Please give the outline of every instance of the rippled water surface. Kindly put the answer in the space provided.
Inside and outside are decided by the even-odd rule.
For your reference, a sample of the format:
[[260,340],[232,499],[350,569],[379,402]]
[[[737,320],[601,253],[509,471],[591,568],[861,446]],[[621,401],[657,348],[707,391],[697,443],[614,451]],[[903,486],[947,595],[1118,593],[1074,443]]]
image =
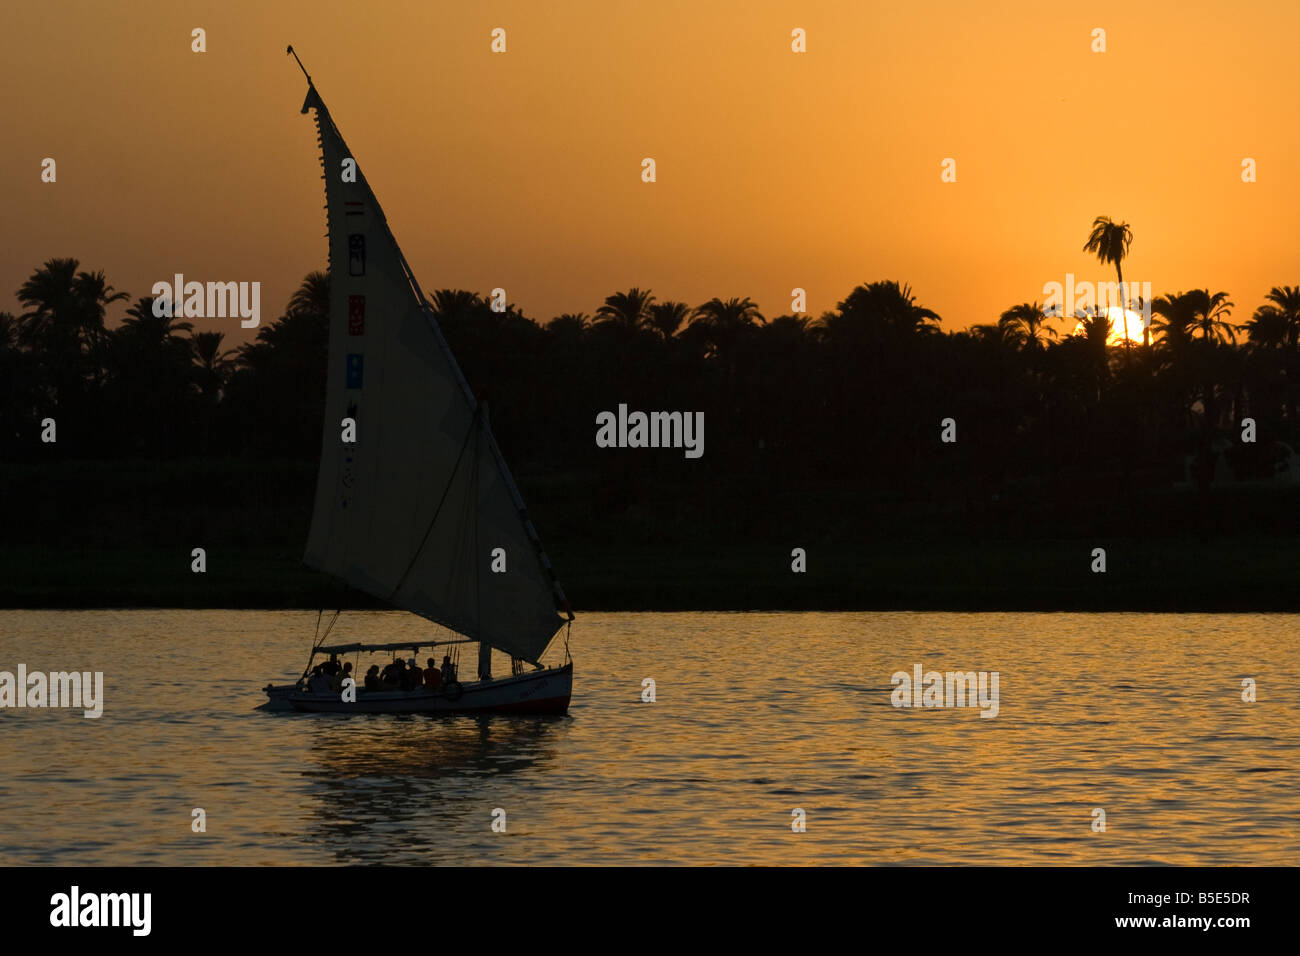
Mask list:
[[[589,614],[574,625],[575,695],[568,718],[277,715],[257,711],[263,684],[296,678],[311,644],[314,612],[106,611],[102,612],[0,612],[0,670],[99,670],[106,676],[104,717],[89,721],[78,711],[0,710],[0,862],[48,864],[653,863],[1294,864],[1300,862],[1298,619],[1288,616],[1001,614]],[[904,709],[891,706],[891,674],[918,663],[928,670],[999,671],[1000,712],[982,720],[977,709]],[[408,614],[345,613],[331,640],[395,641],[428,634],[428,625]],[[1243,703],[1241,685],[1248,676],[1258,683],[1258,702]],[[206,810],[207,833],[191,832],[191,812]],[[506,810],[506,833],[491,831],[493,809]],[[795,807],[806,811],[806,833],[791,832]],[[1094,807],[1106,810],[1106,832],[1092,832]],[[656,702],[640,701],[646,677],[656,680]]]

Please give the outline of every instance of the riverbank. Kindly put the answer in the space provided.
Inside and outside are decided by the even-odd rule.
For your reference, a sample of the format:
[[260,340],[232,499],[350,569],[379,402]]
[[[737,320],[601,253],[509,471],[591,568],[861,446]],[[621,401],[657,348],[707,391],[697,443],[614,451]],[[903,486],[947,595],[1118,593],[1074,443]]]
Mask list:
[[[907,495],[865,494],[844,484],[782,482],[745,476],[670,483],[590,474],[521,476],[520,485],[574,610],[634,610],[1299,611],[1300,488],[1244,487],[1216,490],[1207,505],[1191,489],[1152,489],[1106,500],[1048,483],[976,493],[957,485],[911,490]],[[88,462],[9,465],[0,470],[0,608],[168,607],[257,609],[382,606],[300,564],[316,475],[313,462]],[[205,549],[206,572],[191,571],[193,548]],[[1093,571],[1096,547],[1106,550],[1105,573]],[[806,571],[792,571],[796,547],[806,552]]]

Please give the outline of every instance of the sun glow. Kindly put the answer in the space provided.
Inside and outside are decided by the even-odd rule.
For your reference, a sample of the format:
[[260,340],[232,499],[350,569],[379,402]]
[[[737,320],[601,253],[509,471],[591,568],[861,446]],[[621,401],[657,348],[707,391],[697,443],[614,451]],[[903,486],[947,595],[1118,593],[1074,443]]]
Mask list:
[[[1142,314],[1131,310],[1126,310],[1119,306],[1111,306],[1106,309],[1110,324],[1110,328],[1107,338],[1107,345],[1123,344],[1126,338],[1130,343],[1142,343],[1144,339],[1144,318]],[[1073,334],[1080,335],[1084,334],[1084,327],[1081,321],[1076,327]]]

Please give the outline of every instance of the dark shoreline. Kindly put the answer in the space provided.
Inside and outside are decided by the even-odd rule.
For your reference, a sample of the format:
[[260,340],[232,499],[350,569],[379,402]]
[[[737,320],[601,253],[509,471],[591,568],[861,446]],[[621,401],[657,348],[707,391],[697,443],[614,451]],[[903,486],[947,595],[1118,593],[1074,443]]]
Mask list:
[[[561,579],[578,614],[589,611],[853,611],[1251,613],[1300,611],[1300,588],[1293,586],[1293,569],[1300,566],[1300,542],[1282,539],[1269,541],[1160,542],[1107,541],[1108,572],[1090,572],[1091,542],[993,542],[956,549],[949,542],[928,550],[877,549],[837,555],[833,549],[809,547],[809,570],[801,575],[790,572],[788,554],[775,545],[684,557],[668,551],[555,556],[557,568],[572,570]],[[209,549],[207,574],[191,574],[188,551],[124,550],[31,553],[0,547],[0,608],[89,609],[93,608],[380,609],[387,605],[316,574],[289,556],[258,551]]]
[[[891,490],[856,487],[850,482],[707,473],[685,481],[614,468],[608,473],[524,473],[518,483],[575,611],[773,610],[1300,612],[1300,485],[1239,484],[1213,488],[1207,498],[1191,488],[1029,479],[981,486],[939,475],[927,486]],[[0,470],[0,608],[379,608],[385,605],[301,565],[315,483],[315,462],[226,459],[214,461],[56,461],[5,464]],[[191,550],[205,548],[207,572],[191,573]],[[1106,549],[1106,573],[1091,571],[1095,548]],[[806,572],[791,570],[793,549],[806,551]]]

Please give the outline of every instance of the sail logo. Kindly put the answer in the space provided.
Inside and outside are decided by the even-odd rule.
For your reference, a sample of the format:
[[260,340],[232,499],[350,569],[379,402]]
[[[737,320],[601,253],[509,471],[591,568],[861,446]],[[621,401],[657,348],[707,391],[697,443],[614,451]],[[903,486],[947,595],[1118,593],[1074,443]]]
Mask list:
[[25,664],[18,664],[16,675],[8,671],[0,671],[0,708],[82,708],[87,719],[98,719],[103,713],[103,672],[28,672]]
[[154,283],[151,290],[154,297],[152,309],[154,317],[213,318],[240,317],[242,328],[254,328],[260,324],[260,282],[185,282],[183,274],[174,274],[173,282],[161,281]]
[[361,389],[363,381],[364,356],[357,353],[348,353],[346,361],[346,389]]
[[348,234],[348,252],[349,276],[365,276],[366,256],[366,238],[364,234]]
[[98,927],[127,927],[132,929],[132,934],[137,937],[148,936],[151,930],[151,893],[82,893],[77,885],[72,885],[69,893],[57,893],[51,896],[50,925],[57,928]]
[[995,718],[999,711],[999,688],[1000,672],[923,672],[922,664],[916,663],[910,676],[906,671],[897,671],[890,678],[895,688],[891,695],[891,703],[895,708],[908,707],[980,707],[980,718]]
[[682,448],[687,459],[698,459],[704,454],[704,412],[674,412],[660,411],[648,413],[640,411],[628,412],[627,403],[620,403],[617,412],[603,411],[596,416],[596,446],[602,448]]
[[365,295],[349,295],[348,310],[348,336],[359,336],[364,335],[365,323]]

